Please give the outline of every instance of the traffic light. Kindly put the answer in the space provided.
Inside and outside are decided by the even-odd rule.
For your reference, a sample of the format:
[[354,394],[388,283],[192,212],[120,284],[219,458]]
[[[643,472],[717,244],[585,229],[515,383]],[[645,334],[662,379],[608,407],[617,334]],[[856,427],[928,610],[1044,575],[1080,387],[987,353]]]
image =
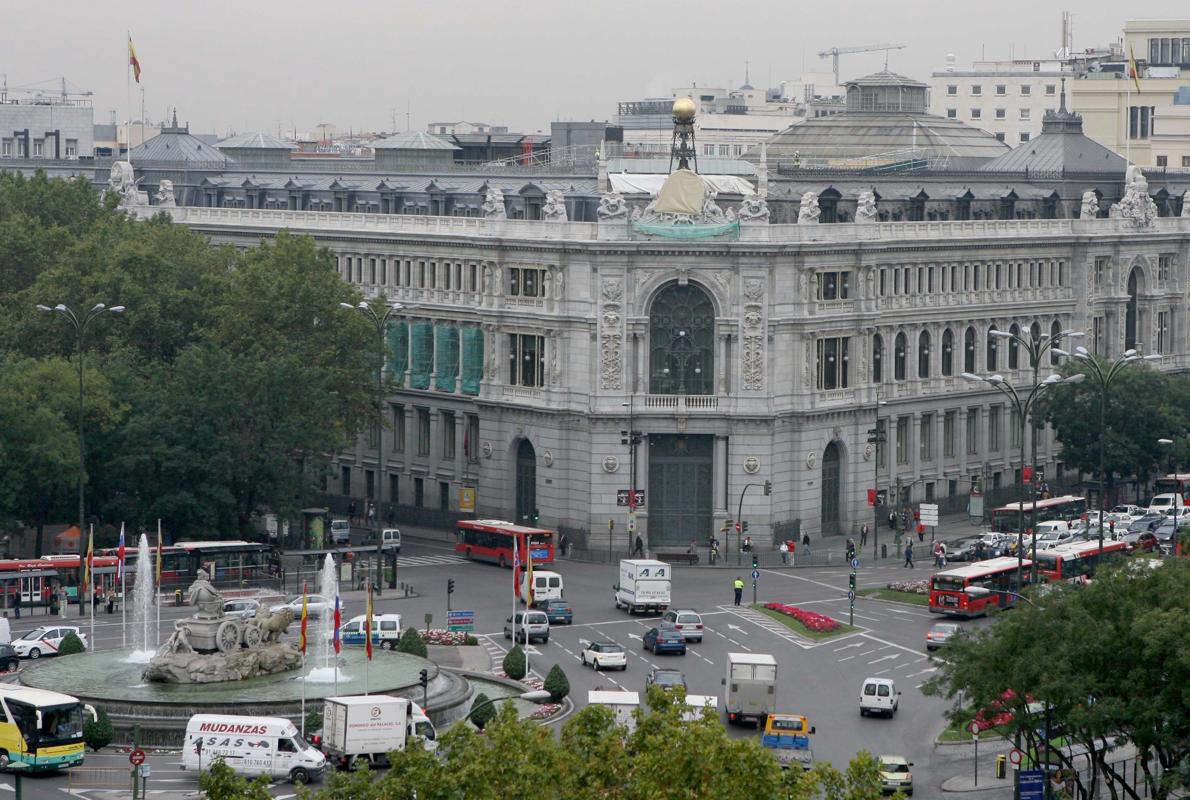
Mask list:
[[752,555],[752,566],[754,570],[759,567],[758,560],[758,554],[754,553]]
[[732,529],[733,525],[733,519],[725,519],[722,526],[719,530],[720,534],[725,534]]
[[853,573],[849,573],[849,588],[853,593],[856,589],[856,573],[852,572]]
[[772,484],[770,480],[765,480],[763,486],[763,492],[765,496],[771,495],[772,489]]
[[531,520],[534,526],[539,525],[540,515],[539,510],[535,508],[532,513]]
[[749,521],[745,520],[741,522],[742,528],[742,532],[746,533],[749,529]]
[[429,675],[427,669],[421,669],[419,675],[419,682],[422,688],[424,689],[428,687]]
[[455,580],[452,578],[448,578],[447,585],[447,594],[450,595],[454,593],[455,587]]
[[741,532],[741,524],[739,523],[735,523],[735,529],[737,533]]

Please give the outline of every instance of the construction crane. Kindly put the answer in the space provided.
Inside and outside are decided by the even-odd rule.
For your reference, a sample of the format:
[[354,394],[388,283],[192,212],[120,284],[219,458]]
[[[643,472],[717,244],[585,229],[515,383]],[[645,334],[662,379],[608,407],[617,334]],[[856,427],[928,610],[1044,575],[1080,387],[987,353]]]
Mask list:
[[848,54],[864,52],[885,51],[885,67],[887,71],[888,51],[893,50],[905,49],[908,45],[897,43],[886,43],[876,45],[838,48],[836,47],[820,51],[817,55],[821,58],[831,57],[832,61],[835,84],[839,85],[839,55]]

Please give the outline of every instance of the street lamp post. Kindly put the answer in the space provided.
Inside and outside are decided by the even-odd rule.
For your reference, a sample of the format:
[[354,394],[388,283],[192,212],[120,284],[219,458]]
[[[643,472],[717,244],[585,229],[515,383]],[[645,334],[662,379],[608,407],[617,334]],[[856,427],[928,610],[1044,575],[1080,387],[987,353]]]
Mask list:
[[1100,394],[1099,417],[1098,477],[1100,496],[1099,500],[1098,541],[1101,552],[1104,543],[1103,528],[1104,507],[1106,502],[1104,473],[1105,469],[1105,451],[1106,403],[1111,384],[1126,366],[1140,362],[1160,360],[1160,355],[1151,355],[1141,356],[1136,349],[1128,349],[1120,356],[1105,366],[1084,347],[1079,346],[1073,353],[1055,348],[1054,352],[1059,356],[1077,359],[1084,365],[1085,371],[1078,374],[1091,377],[1095,382]]
[[[1027,420],[1037,399],[1045,389],[1059,384],[1080,382],[1084,378],[1081,374],[1066,378],[1053,374],[1039,382],[1035,382],[1024,397],[1000,375],[980,376],[970,373],[963,373],[962,377],[968,380],[987,383],[1007,398],[1019,417],[1020,449],[1020,461],[1021,467],[1018,479],[1018,500],[1017,587],[1023,586],[1024,520],[1024,479],[1026,451],[1024,434]],[[1034,528],[1034,551],[1036,533]]]
[[[383,375],[387,351],[385,339],[389,322],[408,307],[397,302],[385,307],[382,314],[365,301],[361,301],[356,306],[342,301],[339,306],[346,310],[359,312],[374,326],[377,335],[378,351],[376,370],[377,455],[376,508],[373,518],[373,529],[372,534],[377,545],[377,570],[381,571],[382,555],[382,510],[383,484],[385,476],[385,457],[382,434],[384,419],[384,394]],[[390,582],[390,588],[396,589],[396,551],[393,549],[393,576]]]
[[[42,313],[56,313],[67,319],[75,332],[75,346],[78,368],[78,434],[79,456],[77,498],[78,502],[79,550],[81,559],[84,555],[85,503],[84,487],[86,479],[84,426],[84,353],[86,332],[93,320],[105,313],[119,314],[125,312],[125,305],[110,306],[98,302],[88,311],[80,315],[64,304],[60,303],[52,307],[40,304],[35,307]],[[83,616],[84,602],[80,594],[79,600],[80,616]],[[80,560],[80,572],[86,568]]]
[[880,427],[880,407],[883,403],[879,389],[875,394],[874,417],[874,427],[868,431],[869,435],[867,443],[873,446],[873,496],[872,501],[874,518],[872,531],[873,537],[873,562],[877,561],[879,549],[878,541],[880,522],[880,509],[878,501],[878,488],[880,461],[884,445],[887,441],[887,432]]
[[[626,526],[627,530],[629,555],[633,555],[633,537],[637,530],[636,510],[637,506],[636,493],[636,449],[642,440],[643,436],[642,432],[635,429],[634,423],[633,404],[634,394],[629,394],[629,401],[620,405],[628,409],[628,430],[621,430],[621,444],[629,447],[629,482],[627,522]],[[609,525],[609,541],[612,533]],[[647,545],[643,550],[648,551]]]

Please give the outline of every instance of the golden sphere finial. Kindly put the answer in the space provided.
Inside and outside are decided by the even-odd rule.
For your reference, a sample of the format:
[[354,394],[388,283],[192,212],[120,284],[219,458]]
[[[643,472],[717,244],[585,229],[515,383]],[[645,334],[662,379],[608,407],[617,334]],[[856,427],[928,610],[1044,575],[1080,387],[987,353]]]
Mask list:
[[672,107],[672,113],[675,120],[685,123],[693,120],[696,113],[696,106],[693,100],[687,97],[682,97],[675,100]]

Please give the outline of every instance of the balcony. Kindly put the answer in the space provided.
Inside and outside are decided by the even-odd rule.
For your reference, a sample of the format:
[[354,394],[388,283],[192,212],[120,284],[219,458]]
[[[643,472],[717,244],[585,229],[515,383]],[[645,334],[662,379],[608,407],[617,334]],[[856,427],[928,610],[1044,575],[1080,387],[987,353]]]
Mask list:
[[644,406],[646,410],[657,410],[670,411],[676,413],[686,413],[694,411],[716,411],[719,407],[719,398],[715,395],[650,395],[645,396]]

